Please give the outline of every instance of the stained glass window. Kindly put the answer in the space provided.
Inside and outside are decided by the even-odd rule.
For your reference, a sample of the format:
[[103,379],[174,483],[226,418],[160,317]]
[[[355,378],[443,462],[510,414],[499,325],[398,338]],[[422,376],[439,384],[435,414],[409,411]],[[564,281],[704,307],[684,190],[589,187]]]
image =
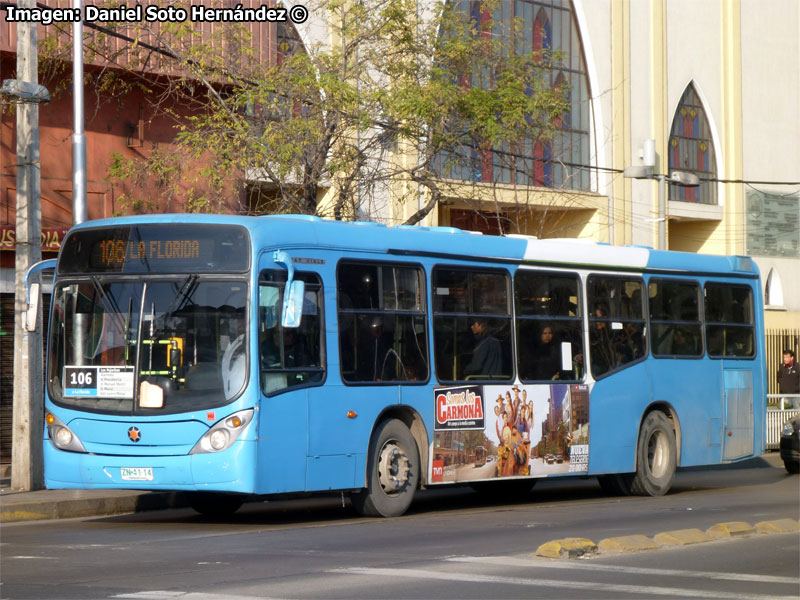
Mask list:
[[706,204],[717,204],[717,189],[716,182],[707,180],[715,179],[717,174],[714,148],[706,114],[695,88],[691,83],[685,91],[676,111],[671,130],[668,153],[670,171],[677,170],[696,174],[701,180],[700,187],[685,187],[670,185],[669,199],[675,201],[691,202]]
[[[571,111],[556,121],[557,130],[551,141],[545,141],[531,138],[504,144],[497,148],[454,148],[440,155],[436,163],[440,175],[449,178],[492,183],[512,183],[542,187],[590,190],[589,85],[582,46],[570,0],[505,0],[498,2],[491,16],[486,9],[486,5],[478,0],[452,0],[456,9],[466,11],[472,20],[479,24],[491,20],[493,25],[491,35],[510,35],[516,22],[520,26],[514,40],[516,51],[522,53],[541,51],[557,53],[561,59],[559,67],[550,70],[550,84],[553,89],[567,87]],[[471,85],[480,85],[483,77],[474,77]]]

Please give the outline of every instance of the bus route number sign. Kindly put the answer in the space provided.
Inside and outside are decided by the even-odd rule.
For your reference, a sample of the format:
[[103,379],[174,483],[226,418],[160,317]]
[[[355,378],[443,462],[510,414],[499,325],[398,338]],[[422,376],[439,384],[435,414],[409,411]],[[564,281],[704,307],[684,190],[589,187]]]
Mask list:
[[94,397],[132,399],[134,388],[133,383],[134,367],[81,366],[64,366],[64,397]]
[[84,396],[91,397],[97,395],[97,367],[65,367],[64,388],[64,392],[65,396],[77,397]]

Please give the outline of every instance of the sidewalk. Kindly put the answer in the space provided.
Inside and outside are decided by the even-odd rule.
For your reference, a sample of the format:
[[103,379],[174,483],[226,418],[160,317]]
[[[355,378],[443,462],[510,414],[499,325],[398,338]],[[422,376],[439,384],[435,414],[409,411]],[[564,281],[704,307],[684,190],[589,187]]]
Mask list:
[[10,465],[2,464],[0,468],[0,523],[49,519],[102,516],[106,516],[153,510],[184,507],[187,503],[183,494],[179,492],[141,492],[126,490],[41,490],[30,492],[17,492],[10,489]]

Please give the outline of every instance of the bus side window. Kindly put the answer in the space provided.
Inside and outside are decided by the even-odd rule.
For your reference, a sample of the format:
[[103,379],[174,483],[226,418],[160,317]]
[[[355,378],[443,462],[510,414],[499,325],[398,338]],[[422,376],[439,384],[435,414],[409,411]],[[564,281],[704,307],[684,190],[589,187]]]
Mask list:
[[323,291],[320,279],[315,273],[297,272],[295,277],[305,282],[305,292],[303,302],[303,316],[300,326],[296,328],[284,328],[281,324],[282,311],[286,277],[285,271],[269,271],[261,272],[259,284],[259,360],[262,390],[266,394],[275,393],[287,388],[318,383],[323,380],[325,369],[322,333],[322,303]]
[[428,380],[428,364],[426,298],[424,272],[420,266],[403,264],[342,261],[337,270],[337,306],[341,376],[344,382],[351,383],[393,382],[420,382]]
[[724,357],[729,356],[747,358],[755,357],[755,332],[752,290],[748,286],[708,282],[705,287],[705,313],[707,346],[709,357]]
[[435,358],[438,380],[443,381],[507,381],[513,377],[514,369],[512,346],[510,279],[507,271],[500,270],[435,267],[432,278],[434,313],[433,319]]
[[580,282],[575,274],[545,272],[519,268],[514,276],[518,365],[520,379],[524,381],[547,381],[551,380],[572,381],[580,380],[584,377],[582,321],[579,300]]
[[643,359],[646,353],[645,327],[646,323],[641,304],[643,281],[637,278],[591,275],[588,280],[587,289],[588,302],[591,309],[589,316],[589,332],[591,373],[595,378]]
[[654,356],[677,357],[698,357],[703,355],[701,324],[699,283],[690,281],[676,281],[660,279],[651,279],[648,285],[649,303],[649,314],[653,352]]

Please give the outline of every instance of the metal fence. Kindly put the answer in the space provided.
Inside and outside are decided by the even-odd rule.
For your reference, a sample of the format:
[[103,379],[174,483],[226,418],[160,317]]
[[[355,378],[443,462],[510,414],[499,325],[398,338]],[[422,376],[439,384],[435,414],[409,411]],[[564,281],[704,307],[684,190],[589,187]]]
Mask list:
[[800,414],[800,409],[789,409],[785,410],[768,410],[766,416],[766,450],[775,450],[779,449],[781,431],[783,424],[791,418]]

